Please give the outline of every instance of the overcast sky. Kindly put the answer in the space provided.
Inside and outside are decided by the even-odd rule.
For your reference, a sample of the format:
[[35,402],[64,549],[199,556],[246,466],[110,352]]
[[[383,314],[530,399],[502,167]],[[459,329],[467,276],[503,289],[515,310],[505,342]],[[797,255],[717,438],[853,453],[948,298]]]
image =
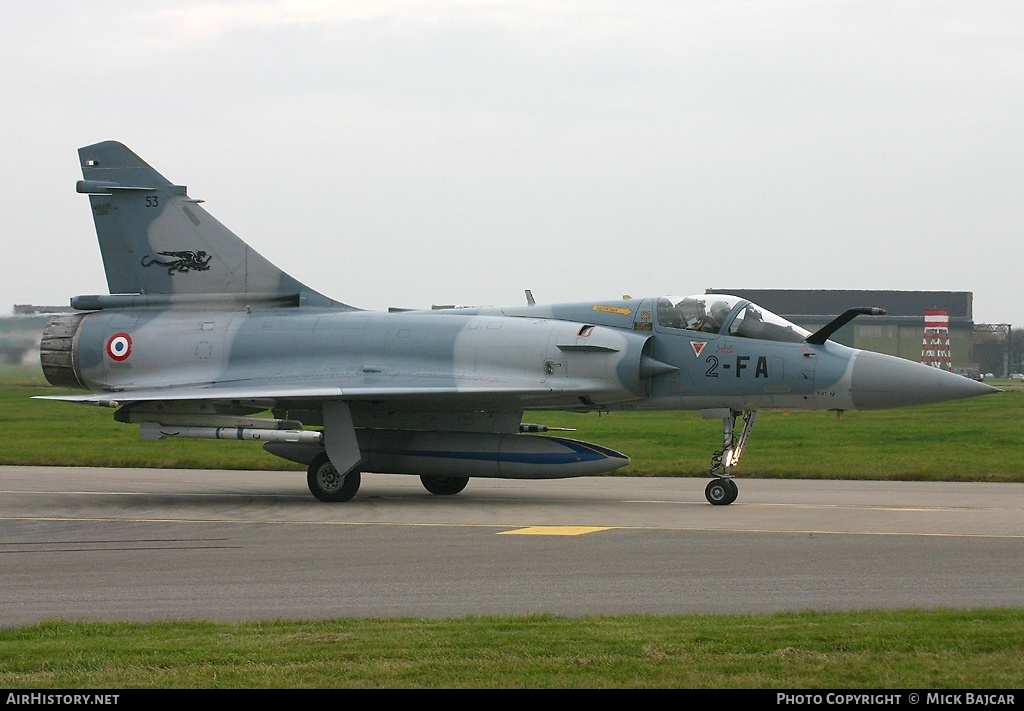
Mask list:
[[361,308],[519,304],[529,288],[540,302],[703,292],[707,287],[973,291],[976,322],[1024,324],[1024,2],[836,1],[393,0],[139,3],[39,1],[2,5],[4,166],[2,188],[4,262],[0,285],[0,315],[16,303],[65,305],[74,294],[107,293],[87,198],[74,192],[80,146],[110,139],[122,141],[277,265],[319,291]]

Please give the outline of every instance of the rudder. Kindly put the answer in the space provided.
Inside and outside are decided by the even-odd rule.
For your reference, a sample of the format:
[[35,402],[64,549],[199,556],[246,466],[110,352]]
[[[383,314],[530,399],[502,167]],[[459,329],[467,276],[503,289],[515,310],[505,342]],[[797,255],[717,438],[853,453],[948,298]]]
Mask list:
[[122,143],[106,141],[78,149],[83,176],[77,185],[78,193],[88,193],[110,293],[180,296],[223,295],[298,296],[301,303],[341,306],[294,279],[264,258],[188,196],[185,186],[174,185]]

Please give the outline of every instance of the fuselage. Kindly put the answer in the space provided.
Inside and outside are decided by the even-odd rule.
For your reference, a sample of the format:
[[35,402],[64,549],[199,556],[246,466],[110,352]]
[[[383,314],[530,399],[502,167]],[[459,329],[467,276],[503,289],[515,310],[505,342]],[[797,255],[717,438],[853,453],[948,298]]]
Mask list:
[[[626,299],[565,305],[380,312],[310,308],[196,310],[185,308],[111,308],[63,318],[72,361],[54,382],[125,396],[139,390],[269,383],[326,383],[355,400],[357,417],[381,417],[369,398],[361,404],[359,393],[394,387],[413,393],[400,410],[524,411],[538,409],[607,410],[733,409],[850,410],[913,404],[939,399],[931,381],[949,374],[888,356],[869,355],[904,373],[871,387],[897,391],[908,370],[929,380],[924,387],[884,402],[859,397],[856,374],[862,352],[830,341],[815,346],[799,339],[807,333],[797,329],[784,340],[744,337],[734,325],[752,304],[736,299],[716,333],[666,325],[656,317],[657,299]],[[416,402],[415,391],[452,394],[448,401]],[[459,401],[460,392],[480,396]],[[371,426],[388,426],[376,419]]]

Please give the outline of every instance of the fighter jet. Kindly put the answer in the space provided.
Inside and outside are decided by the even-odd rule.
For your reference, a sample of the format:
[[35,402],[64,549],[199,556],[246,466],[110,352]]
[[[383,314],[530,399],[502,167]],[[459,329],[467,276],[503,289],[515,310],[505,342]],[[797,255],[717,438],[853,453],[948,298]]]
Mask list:
[[849,411],[916,406],[997,392],[996,388],[933,367],[838,344],[828,337],[857,315],[882,313],[880,309],[853,307],[814,334],[745,299],[717,294],[620,298],[542,305],[527,291],[525,303],[511,306],[369,311],[334,300],[281,271],[213,217],[182,186],[170,182],[124,145],[110,140],[79,149],[82,175],[76,190],[89,198],[110,294],[73,296],[75,312],[54,317],[42,336],[41,364],[50,384],[89,391],[47,398],[116,408],[115,420],[139,425],[142,439],[198,438],[256,440],[270,453],[307,466],[308,490],[322,502],[348,501],[358,492],[361,471],[417,475],[430,493],[450,496],[463,490],[470,478],[548,479],[600,474],[628,465],[628,456],[604,447],[549,433],[545,427],[523,422],[525,412],[694,410],[723,423],[722,447],[712,454],[706,498],[713,505],[732,504],[739,492],[733,476],[760,409]]

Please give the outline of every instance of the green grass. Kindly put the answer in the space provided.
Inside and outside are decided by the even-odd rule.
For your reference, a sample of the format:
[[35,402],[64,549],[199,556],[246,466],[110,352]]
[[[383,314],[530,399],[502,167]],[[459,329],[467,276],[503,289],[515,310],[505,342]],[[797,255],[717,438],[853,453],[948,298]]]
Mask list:
[[271,621],[256,623],[74,624],[51,622],[0,632],[0,685],[9,688],[299,688],[307,687],[398,688],[917,688],[1015,689],[1024,677],[1024,616],[1019,611],[992,609],[967,611],[910,611],[712,616],[629,616],[579,619],[552,616],[484,617],[460,620],[356,619],[309,622]]
[[[762,411],[736,474],[745,478],[807,478],[957,481],[1024,481],[1024,456],[1010,456],[1024,450],[1024,388],[1008,388],[1005,392],[967,400],[893,411],[835,413]],[[33,400],[31,396],[64,393],[45,384],[40,374],[21,369],[18,375],[0,370],[0,425],[5,433],[0,464],[295,470],[302,467],[269,455],[253,442],[189,440],[139,441],[137,426],[118,423],[113,418],[113,410],[67,403]],[[525,414],[526,421],[576,430],[560,434],[610,447],[631,456],[631,465],[614,475],[651,476],[706,476],[712,452],[721,447],[721,422],[702,419],[697,412],[672,412],[589,414],[537,412]]]
[[113,419],[114,409],[31,399],[35,395],[45,395],[66,392],[39,385],[0,385],[0,427],[7,435],[0,451],[0,464],[18,465],[133,467],[236,469],[299,469],[297,465],[267,454],[257,443],[232,441],[182,440],[143,441],[138,438],[138,426],[119,423]]

